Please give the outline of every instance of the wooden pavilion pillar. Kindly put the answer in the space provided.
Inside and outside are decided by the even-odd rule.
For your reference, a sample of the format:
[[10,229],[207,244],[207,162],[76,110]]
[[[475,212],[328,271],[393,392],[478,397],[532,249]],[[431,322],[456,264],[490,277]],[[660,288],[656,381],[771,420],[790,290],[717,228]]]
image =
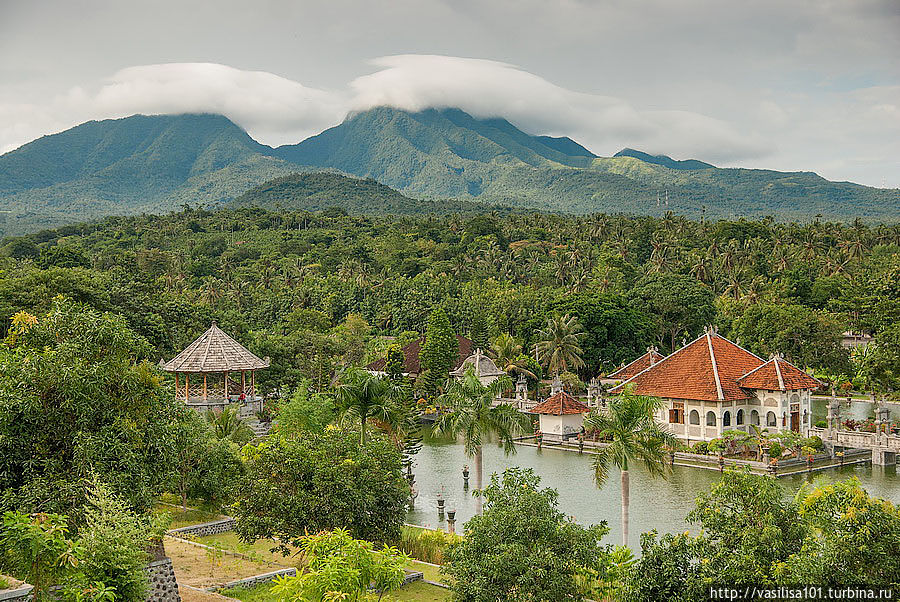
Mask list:
[[225,404],[227,405],[229,401],[229,388],[228,384],[229,378],[229,372],[225,370],[224,375],[224,396]]
[[186,403],[189,402],[189,373],[185,373],[185,399]]
[[245,371],[241,369],[241,394],[245,396],[246,398],[246,390]]
[[208,398],[207,391],[207,376],[205,372],[203,375],[203,401],[206,402]]

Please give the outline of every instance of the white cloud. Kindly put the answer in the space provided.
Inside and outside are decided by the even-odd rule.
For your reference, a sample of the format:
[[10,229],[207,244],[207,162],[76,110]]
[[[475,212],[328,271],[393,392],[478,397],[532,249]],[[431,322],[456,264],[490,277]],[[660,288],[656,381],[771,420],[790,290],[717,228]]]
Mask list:
[[372,60],[375,72],[356,78],[337,90],[325,90],[265,71],[249,71],[212,63],[171,63],[128,67],[92,85],[77,86],[42,101],[19,100],[12,90],[0,96],[0,152],[5,152],[39,136],[59,131],[90,119],[115,118],[137,113],[211,112],[225,114],[261,142],[272,145],[294,143],[341,121],[347,112],[384,104],[415,111],[430,107],[459,107],[477,117],[504,117],[531,134],[567,135],[599,154],[608,155],[626,146],[682,158],[692,157],[719,164],[814,170],[831,179],[860,179],[876,185],[886,176],[889,187],[897,184],[896,142],[900,133],[900,86],[873,86],[808,95],[779,95],[767,89],[755,99],[747,98],[743,119],[735,122],[681,107],[660,108],[660,103],[644,105],[612,95],[590,94],[566,88],[518,67],[498,61],[433,55],[395,55]]
[[730,161],[763,156],[769,147],[759,135],[742,133],[724,121],[693,112],[680,110],[643,110],[620,98],[579,92],[560,87],[536,75],[509,64],[490,60],[428,55],[399,55],[375,59],[372,63],[380,70],[353,80],[350,85],[356,94],[351,105],[356,109],[387,105],[414,111],[429,107],[458,107],[477,117],[504,117],[531,133],[571,136],[599,153],[612,153],[627,145],[679,156],[698,156],[709,160]]

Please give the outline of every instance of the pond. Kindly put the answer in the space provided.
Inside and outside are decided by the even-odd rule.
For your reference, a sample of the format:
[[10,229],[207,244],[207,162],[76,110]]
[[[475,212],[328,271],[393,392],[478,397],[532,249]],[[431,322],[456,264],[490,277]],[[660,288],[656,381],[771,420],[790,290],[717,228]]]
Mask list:
[[[619,472],[614,472],[602,488],[598,489],[592,479],[592,455],[545,447],[541,450],[526,446],[517,446],[517,453],[508,456],[495,444],[486,444],[484,448],[485,483],[491,473],[498,473],[509,467],[531,468],[542,478],[542,486],[555,488],[559,493],[559,508],[585,526],[607,520],[611,532],[605,541],[617,543],[621,542],[621,493]],[[650,478],[641,466],[631,469],[630,542],[631,549],[638,550],[640,533],[654,529],[661,533],[693,530],[685,519],[699,493],[706,491],[721,477],[717,471],[675,466],[669,479]],[[414,470],[418,492],[415,508],[409,513],[408,521],[415,524],[446,529],[446,521],[439,521],[437,510],[437,496],[442,493],[448,509],[457,509],[457,529],[475,513],[474,497],[463,488],[462,468],[467,464],[471,467],[470,484],[474,487],[474,463],[465,456],[462,445],[453,441],[426,436],[423,447],[414,458]],[[793,492],[805,481],[823,476],[834,479],[856,476],[870,494],[900,503],[900,482],[895,467],[873,467],[869,463],[813,473],[779,478],[778,482]],[[865,418],[869,413],[862,403],[854,403],[850,411],[843,410],[843,417]],[[820,415],[820,409],[814,404],[814,415]]]

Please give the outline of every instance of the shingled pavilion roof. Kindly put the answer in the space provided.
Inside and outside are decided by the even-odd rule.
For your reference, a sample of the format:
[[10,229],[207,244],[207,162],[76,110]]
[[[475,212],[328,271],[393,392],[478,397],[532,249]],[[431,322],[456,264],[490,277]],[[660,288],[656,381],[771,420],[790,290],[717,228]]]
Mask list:
[[590,413],[591,409],[578,401],[564,391],[560,391],[534,407],[531,411],[536,414],[555,415],[557,416]]
[[201,335],[173,359],[165,363],[161,362],[160,366],[164,371],[187,373],[217,373],[233,371],[245,371],[269,368],[269,359],[261,359],[233,339],[213,323],[209,329]]

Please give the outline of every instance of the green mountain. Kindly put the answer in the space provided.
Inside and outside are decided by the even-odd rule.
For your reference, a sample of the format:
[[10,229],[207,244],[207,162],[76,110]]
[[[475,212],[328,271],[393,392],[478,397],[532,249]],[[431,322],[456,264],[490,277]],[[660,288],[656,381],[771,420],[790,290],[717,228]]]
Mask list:
[[[269,183],[243,197],[242,203],[290,202],[293,207],[313,208],[338,205],[353,213],[473,211],[484,205],[579,213],[608,212],[660,215],[669,210],[683,215],[733,218],[772,215],[781,220],[808,220],[819,214],[828,219],[862,219],[893,222],[900,216],[900,191],[876,189],[846,182],[830,182],[813,173],[718,168],[696,160],[680,161],[627,149],[610,158],[599,157],[569,138],[529,135],[504,119],[477,119],[458,109],[430,109],[416,113],[381,107],[351,115],[342,123],[297,144],[273,148],[257,143],[239,126],[219,115],[134,116],[122,119],[89,122],[60,133],[40,138],[0,157],[0,231],[13,234],[114,214],[169,211],[184,204],[211,205],[229,202],[257,185]],[[268,181],[291,174],[325,170],[373,180],[402,192],[402,196],[359,180],[338,183],[334,177],[288,179],[277,184]]]
[[683,160],[677,160],[665,155],[651,155],[647,153],[633,149],[625,148],[614,155],[614,157],[631,157],[639,159],[647,163],[655,164],[675,170],[691,170],[715,168],[714,165],[701,161],[693,159]]
[[[730,217],[773,215],[782,220],[807,219],[820,215],[833,219],[860,218],[895,222],[900,214],[900,191],[872,188],[845,182],[831,182],[810,172],[782,172],[753,169],[721,169],[697,160],[677,161],[628,149],[611,158],[599,158],[571,140],[527,135],[504,119],[476,119],[457,109],[431,109],[415,113],[382,107],[352,115],[344,122],[298,144],[276,148],[273,155],[303,165],[330,167],[361,177],[369,177],[409,194],[436,197],[476,198],[482,202],[578,213],[601,212],[625,212],[639,214],[661,214],[669,210],[689,216]],[[670,199],[657,205],[657,197]]]
[[0,214],[0,228],[10,233],[47,227],[113,214],[168,211],[184,203],[212,203],[233,198],[252,186],[278,176],[298,171],[297,167],[268,155],[271,149],[256,142],[242,129],[223,116],[208,115],[148,116],[136,115],[122,119],[88,122],[57,134],[42,137],[0,157],[0,209],[6,214],[6,229]]
[[351,214],[370,215],[412,215],[428,213],[438,214],[483,212],[491,209],[484,205],[468,201],[449,199],[438,202],[411,198],[372,179],[362,179],[329,172],[298,173],[274,179],[252,188],[228,204],[235,206],[258,206],[271,210],[296,210],[317,211],[338,207]]

